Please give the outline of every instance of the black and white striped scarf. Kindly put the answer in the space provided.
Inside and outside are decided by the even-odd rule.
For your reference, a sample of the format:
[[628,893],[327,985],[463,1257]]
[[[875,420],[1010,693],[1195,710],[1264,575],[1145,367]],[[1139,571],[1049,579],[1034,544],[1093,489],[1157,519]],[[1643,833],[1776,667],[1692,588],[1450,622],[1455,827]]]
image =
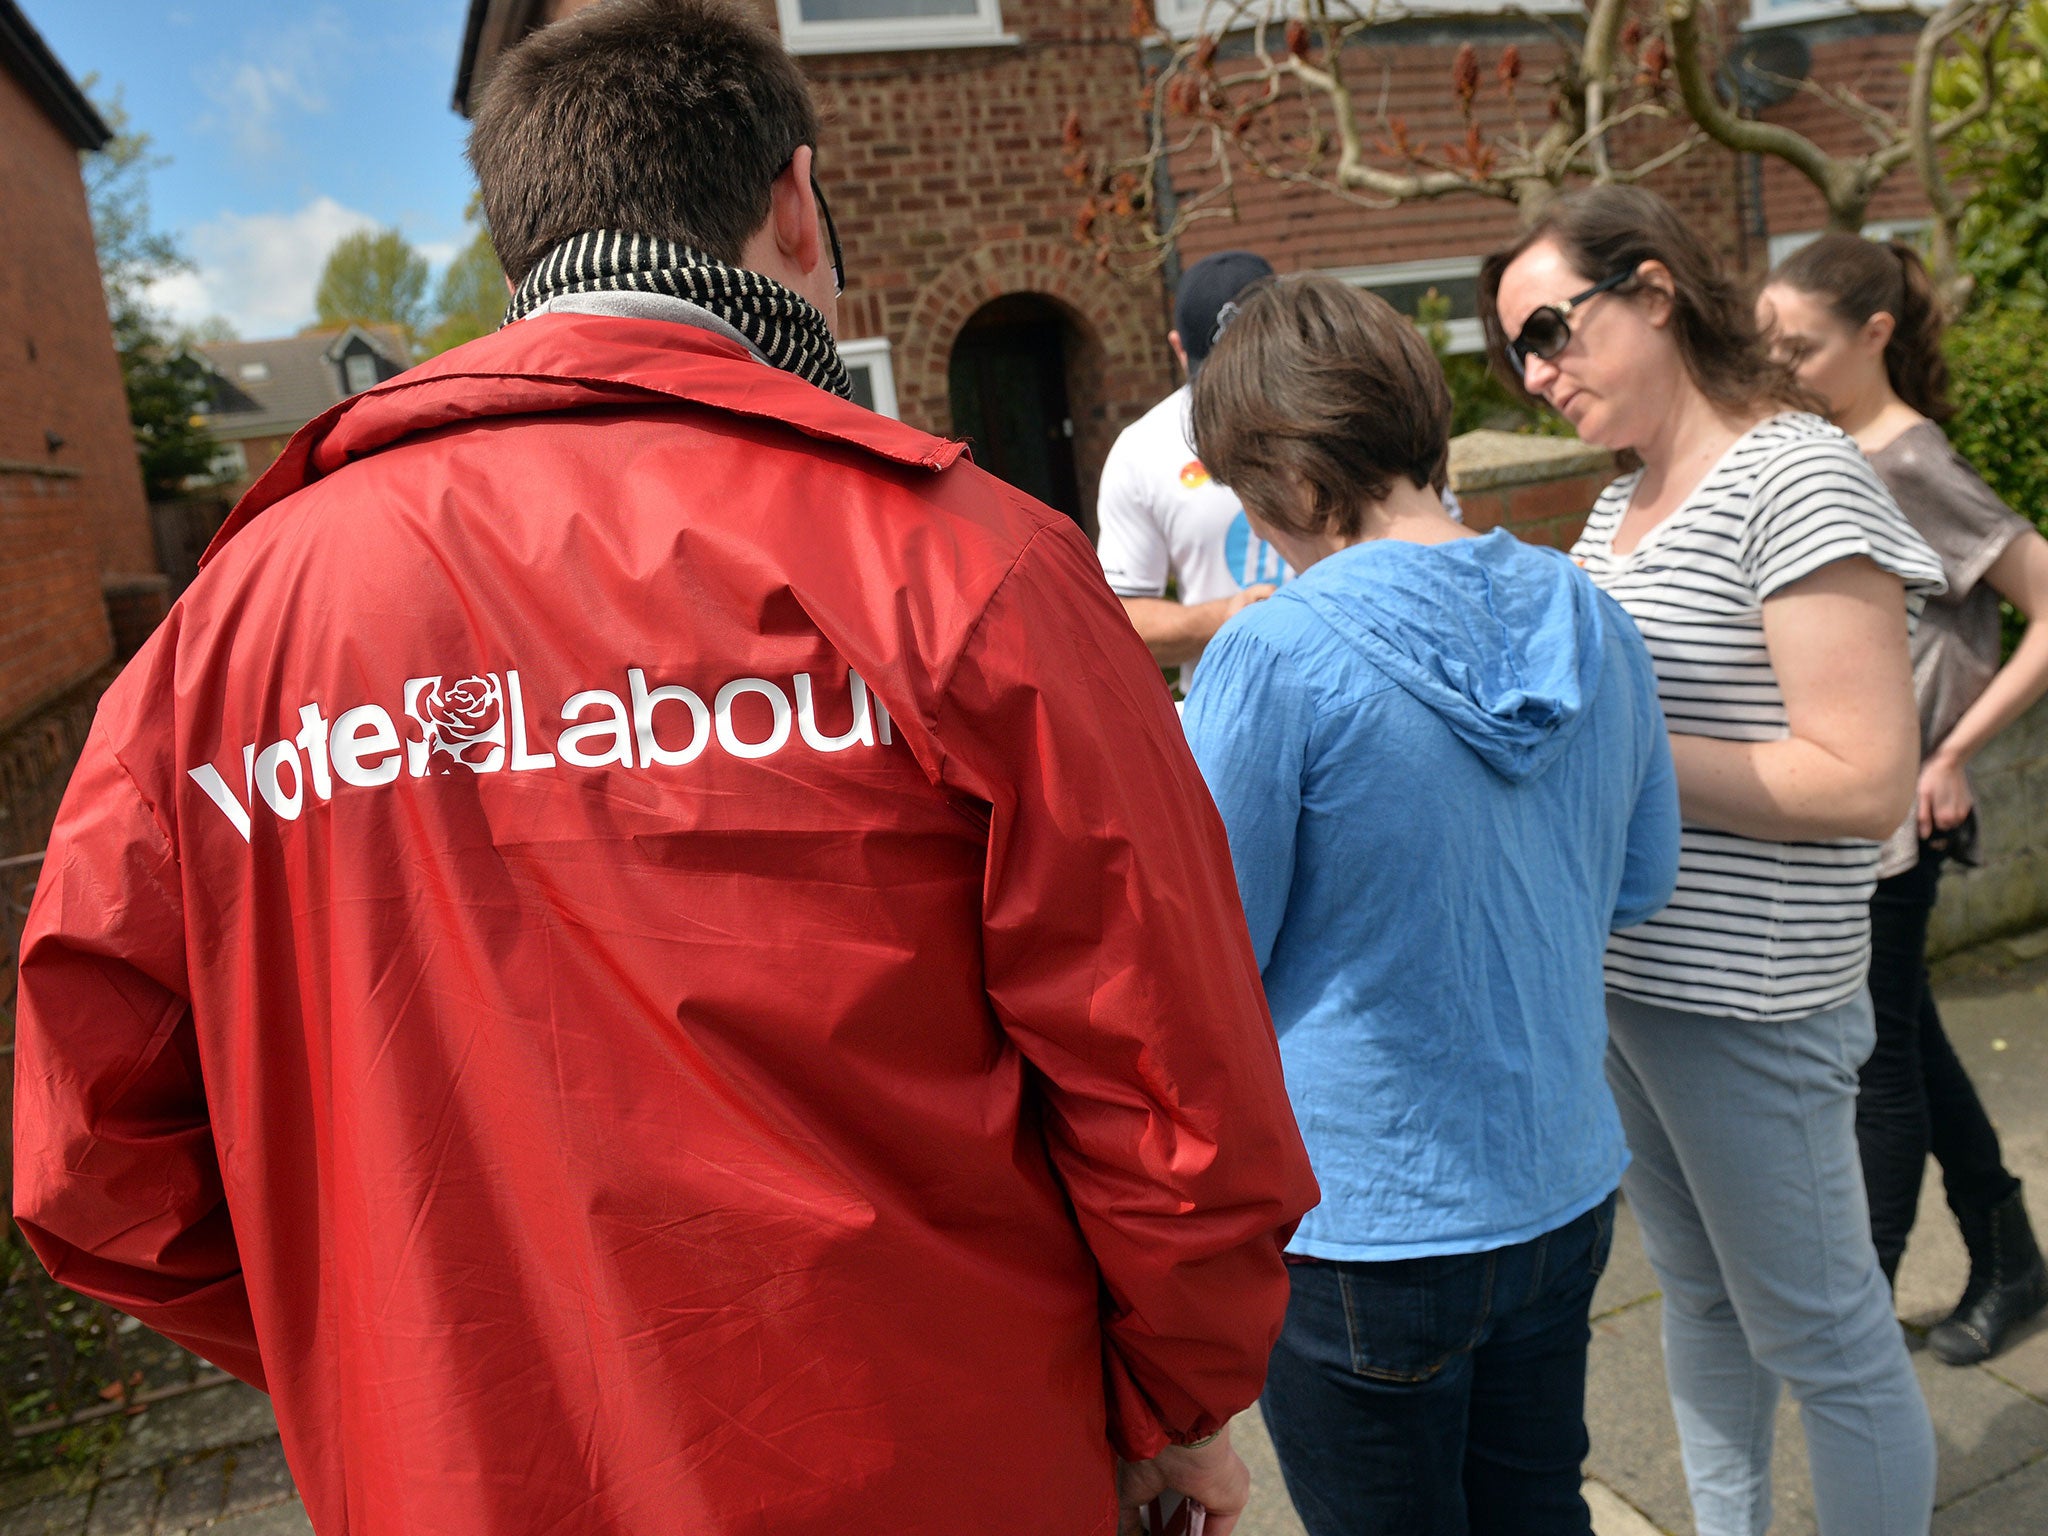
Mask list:
[[517,287],[506,313],[507,324],[527,317],[548,300],[564,295],[604,291],[626,291],[668,295],[697,305],[735,328],[772,364],[843,398],[851,398],[851,385],[828,324],[818,309],[792,290],[760,274],[721,261],[698,250],[663,238],[597,229],[572,236],[549,251]]

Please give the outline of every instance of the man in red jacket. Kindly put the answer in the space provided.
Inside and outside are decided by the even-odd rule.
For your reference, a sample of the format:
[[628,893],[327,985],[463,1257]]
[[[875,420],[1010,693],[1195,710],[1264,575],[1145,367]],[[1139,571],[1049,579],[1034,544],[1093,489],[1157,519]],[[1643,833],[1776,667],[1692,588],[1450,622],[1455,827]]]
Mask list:
[[1106,1534],[1118,1456],[1129,1499],[1169,1483],[1214,1503],[1226,1530],[1245,1477],[1220,1430],[1257,1395],[1287,1296],[1278,1242],[1316,1195],[1291,1114],[1220,827],[1150,662],[1073,525],[966,463],[958,447],[852,406],[831,337],[835,255],[810,174],[816,121],[799,73],[772,35],[719,0],[612,0],[534,37],[501,65],[471,147],[516,323],[339,406],[308,427],[238,508],[193,588],[108,694],[64,806],[24,945],[17,1071],[17,1219],[58,1280],[109,1300],[274,1395],[289,1458],[320,1533]]

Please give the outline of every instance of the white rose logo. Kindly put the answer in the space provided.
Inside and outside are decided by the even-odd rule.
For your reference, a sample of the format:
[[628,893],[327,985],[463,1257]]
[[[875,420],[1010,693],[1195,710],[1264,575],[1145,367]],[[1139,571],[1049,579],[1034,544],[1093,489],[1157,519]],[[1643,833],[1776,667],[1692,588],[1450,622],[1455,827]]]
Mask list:
[[[506,727],[501,679],[495,673],[466,676],[451,684],[443,677],[407,679],[404,708],[423,733],[421,739],[406,743],[415,776],[432,764],[442,773],[451,772],[455,764],[478,773],[500,770],[505,757]],[[438,756],[451,760],[447,764],[433,763]]]

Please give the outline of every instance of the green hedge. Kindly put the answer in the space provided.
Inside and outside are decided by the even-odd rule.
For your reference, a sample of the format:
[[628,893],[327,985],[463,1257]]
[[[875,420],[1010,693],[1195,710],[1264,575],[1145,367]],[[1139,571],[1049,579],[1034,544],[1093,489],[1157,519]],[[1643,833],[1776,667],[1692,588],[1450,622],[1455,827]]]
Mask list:
[[[1951,370],[1951,394],[1958,408],[1946,427],[1953,444],[2010,506],[2048,533],[2048,314],[2029,309],[1993,308],[1971,313],[1948,333],[1947,349]],[[2017,619],[2008,607],[2006,629],[2008,650],[2017,637]]]
[[1958,449],[2013,508],[2048,530],[2048,313],[1998,307],[1971,315],[1949,332],[1948,353],[1957,412],[1948,424],[1948,434]]

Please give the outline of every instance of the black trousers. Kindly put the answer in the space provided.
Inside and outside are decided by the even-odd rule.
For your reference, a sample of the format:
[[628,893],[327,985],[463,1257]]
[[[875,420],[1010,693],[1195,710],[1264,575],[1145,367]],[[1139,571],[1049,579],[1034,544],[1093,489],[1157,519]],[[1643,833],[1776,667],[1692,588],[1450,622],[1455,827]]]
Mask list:
[[1876,1047],[1860,1074],[1857,1131],[1876,1249],[1889,1270],[1896,1268],[1917,1213],[1926,1159],[1930,1151],[1942,1168],[1947,1204],[1956,1212],[1995,1206],[2019,1188],[2019,1182],[2003,1165],[2000,1143],[1974,1087],[1945,1034],[1926,974],[1925,949],[1928,921],[1936,899],[1943,858],[1940,846],[1924,843],[1916,867],[1879,882],[1870,903],[1873,949],[1869,981],[1876,1017]]

